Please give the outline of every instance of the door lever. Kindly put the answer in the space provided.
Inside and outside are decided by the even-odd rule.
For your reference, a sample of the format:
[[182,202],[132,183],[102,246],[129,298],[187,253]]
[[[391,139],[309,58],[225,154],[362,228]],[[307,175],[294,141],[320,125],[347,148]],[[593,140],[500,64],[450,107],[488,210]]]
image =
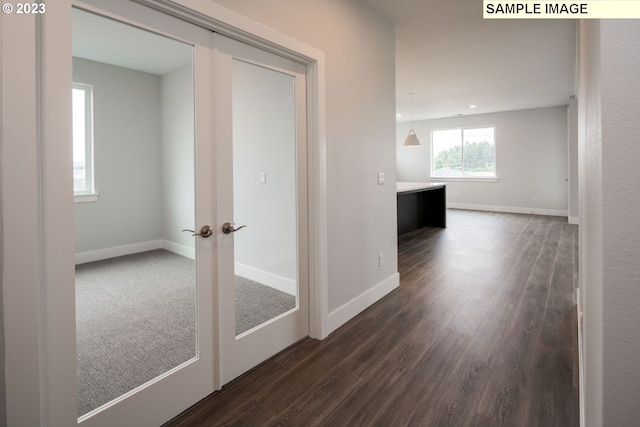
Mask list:
[[205,225],[201,227],[200,232],[201,233],[197,233],[193,230],[187,229],[183,229],[180,231],[185,232],[189,232],[193,233],[192,236],[200,236],[204,238],[206,238],[210,237],[213,233],[212,229],[209,225]]
[[229,234],[237,231],[248,226],[244,225],[243,225],[237,228],[233,227],[236,225],[233,223],[227,222],[223,224],[221,229],[224,234]]

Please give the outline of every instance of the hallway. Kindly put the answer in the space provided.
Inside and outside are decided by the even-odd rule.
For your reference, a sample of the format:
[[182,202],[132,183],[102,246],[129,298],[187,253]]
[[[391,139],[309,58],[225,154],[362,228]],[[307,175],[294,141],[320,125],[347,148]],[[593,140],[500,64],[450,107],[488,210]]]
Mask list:
[[305,339],[235,381],[175,419],[165,426],[481,426],[575,426],[579,425],[577,333],[574,294],[577,281],[577,227],[559,217],[448,210],[448,229],[425,228],[403,235],[399,240],[400,287],[322,341]]

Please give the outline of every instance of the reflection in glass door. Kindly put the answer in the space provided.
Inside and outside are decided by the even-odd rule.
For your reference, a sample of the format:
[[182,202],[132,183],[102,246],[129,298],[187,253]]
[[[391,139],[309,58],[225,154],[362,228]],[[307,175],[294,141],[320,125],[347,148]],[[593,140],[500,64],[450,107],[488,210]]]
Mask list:
[[306,106],[306,66],[216,34],[215,43],[217,49],[217,109],[219,113],[218,178],[218,215],[222,228],[217,245],[219,252],[219,296],[221,345],[221,384],[225,384],[280,351],[309,334],[308,281]]
[[297,307],[298,300],[297,223],[295,78],[291,75],[235,59],[232,64],[233,128],[233,210],[237,228],[245,224],[247,229],[241,229],[234,235],[236,335],[241,335]]
[[194,233],[183,229],[195,230],[193,46],[87,12],[73,9],[73,78],[75,91],[74,102],[74,161],[77,339],[78,415],[86,415],[196,357],[196,251]]

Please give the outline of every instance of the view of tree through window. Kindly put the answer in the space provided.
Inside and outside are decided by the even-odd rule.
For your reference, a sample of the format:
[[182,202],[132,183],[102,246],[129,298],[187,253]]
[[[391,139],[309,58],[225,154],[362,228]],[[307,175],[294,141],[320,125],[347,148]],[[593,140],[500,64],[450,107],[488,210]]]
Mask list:
[[482,128],[461,128],[432,131],[432,154],[431,177],[467,178],[492,178],[496,176],[495,144],[494,127],[484,127]]
[[74,83],[72,90],[73,144],[73,166],[74,194],[85,194],[93,192],[93,176],[92,133],[91,86]]

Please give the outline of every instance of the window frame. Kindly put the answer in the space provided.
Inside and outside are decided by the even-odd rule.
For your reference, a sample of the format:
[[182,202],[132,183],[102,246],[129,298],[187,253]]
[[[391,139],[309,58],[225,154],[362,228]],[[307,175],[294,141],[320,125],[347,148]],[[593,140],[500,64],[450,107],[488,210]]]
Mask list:
[[85,141],[85,179],[86,185],[84,190],[76,190],[74,184],[74,202],[78,203],[87,202],[94,202],[98,200],[98,194],[95,190],[94,157],[93,106],[93,86],[88,84],[72,82],[72,90],[81,90],[84,94]]
[[[499,180],[498,176],[497,143],[496,133],[497,135],[496,124],[488,124],[484,125],[460,126],[432,129],[430,131],[430,181],[440,181],[463,182],[467,181],[474,182],[498,182]],[[493,140],[495,165],[494,176],[481,177],[467,176],[448,177],[438,176],[434,176],[434,132],[441,131],[460,130],[461,139],[460,141],[462,152],[462,166],[464,169],[464,131],[471,129],[482,129],[485,128],[493,128]]]

